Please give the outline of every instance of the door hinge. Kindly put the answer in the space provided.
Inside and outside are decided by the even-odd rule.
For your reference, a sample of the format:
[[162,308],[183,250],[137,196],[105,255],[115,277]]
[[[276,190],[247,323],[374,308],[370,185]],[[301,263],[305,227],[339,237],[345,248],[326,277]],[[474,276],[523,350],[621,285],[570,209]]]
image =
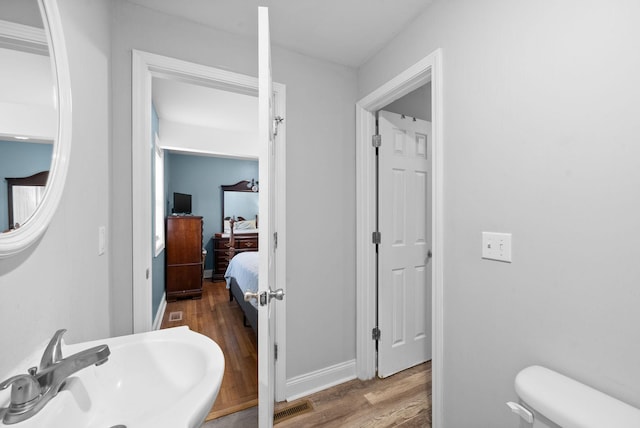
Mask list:
[[284,121],[284,118],[280,116],[276,116],[273,120],[273,135],[276,136],[278,135],[278,125]]
[[372,146],[377,148],[381,146],[382,138],[381,140],[381,135],[373,135],[372,138]]
[[274,245],[274,249],[277,249],[278,245],[278,234],[279,233],[275,232],[273,234]]
[[380,340],[381,332],[379,328],[378,327],[374,327],[372,330],[372,339],[376,341],[378,341]]
[[381,243],[381,232],[377,231],[372,233],[372,243],[378,245]]
[[277,360],[278,358],[278,345],[276,342],[274,345],[274,359]]

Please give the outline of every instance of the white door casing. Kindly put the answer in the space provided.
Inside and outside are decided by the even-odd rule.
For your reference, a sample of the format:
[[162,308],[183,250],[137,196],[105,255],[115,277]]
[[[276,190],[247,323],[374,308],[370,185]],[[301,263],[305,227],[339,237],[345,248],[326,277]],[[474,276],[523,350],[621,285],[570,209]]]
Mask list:
[[[141,51],[132,50],[132,191],[134,196],[132,204],[133,278],[133,333],[152,330],[153,316],[151,312],[151,244],[152,240],[151,213],[151,156],[148,156],[148,148],[151,137],[151,106],[152,98],[151,83],[152,77],[175,79],[203,86],[208,86],[245,94],[258,95],[258,78],[212,67]],[[275,177],[277,190],[275,209],[278,215],[272,218],[277,224],[279,239],[278,251],[279,257],[275,262],[277,282],[284,288],[286,265],[286,123],[280,123],[277,139],[278,149],[275,154],[275,162],[270,165],[276,172]],[[278,338],[279,352],[276,374],[276,394],[279,399],[284,399],[286,381],[284,368],[286,363],[285,302],[279,302],[280,312],[276,321],[276,334]],[[273,96],[276,114],[286,117],[286,86],[279,83],[273,83]],[[194,149],[193,154],[223,154]],[[156,316],[161,319],[162,313]]]
[[356,307],[357,340],[356,345],[356,368],[359,379],[365,380],[373,378],[376,373],[376,341],[372,340],[372,329],[377,326],[377,305],[375,281],[377,269],[376,246],[372,244],[371,233],[376,230],[375,177],[375,151],[372,147],[372,135],[376,132],[375,121],[375,112],[430,81],[432,85],[432,130],[433,138],[431,164],[433,177],[432,184],[432,215],[430,227],[432,232],[432,419],[433,428],[444,427],[443,414],[443,361],[444,349],[443,302],[444,280],[444,179],[443,102],[442,98],[443,90],[442,49],[437,49],[374,90],[356,103],[356,209],[358,221],[356,231],[356,291],[358,296]]
[[403,116],[395,113],[379,111],[378,126],[382,141],[379,151],[378,187],[379,191],[378,216],[381,239],[378,251],[378,313],[380,336],[378,347],[378,377],[385,377],[431,359],[431,234],[429,229],[431,206],[430,200],[431,186],[430,150],[432,139],[430,122]]

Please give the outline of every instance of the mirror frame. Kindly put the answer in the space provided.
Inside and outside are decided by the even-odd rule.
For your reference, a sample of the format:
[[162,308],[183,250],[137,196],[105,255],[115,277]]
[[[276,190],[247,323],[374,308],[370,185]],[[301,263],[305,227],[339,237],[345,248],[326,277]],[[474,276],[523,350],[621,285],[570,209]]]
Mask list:
[[58,125],[46,189],[41,203],[28,221],[19,228],[6,233],[0,233],[0,258],[6,258],[20,253],[39,240],[49,225],[59,204],[63,192],[67,174],[71,146],[72,120],[70,72],[60,14],[58,9],[57,0],[38,0],[51,60],[55,94],[57,106]]
[[224,200],[225,202],[225,192],[238,192],[259,193],[259,189],[255,191],[250,187],[251,181],[245,180],[232,185],[220,185],[221,191],[221,232],[224,233],[225,207]]

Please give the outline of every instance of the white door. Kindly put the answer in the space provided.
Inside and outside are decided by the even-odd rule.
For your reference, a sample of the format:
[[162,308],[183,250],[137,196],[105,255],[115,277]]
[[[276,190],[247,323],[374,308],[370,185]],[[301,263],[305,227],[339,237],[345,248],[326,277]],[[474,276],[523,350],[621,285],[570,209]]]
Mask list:
[[378,131],[382,140],[378,153],[378,227],[381,237],[378,249],[378,326],[380,333],[378,344],[378,377],[385,377],[431,359],[431,241],[430,232],[431,194],[431,123],[380,110],[378,122]]
[[282,289],[272,293],[271,286],[275,287],[275,259],[276,255],[274,242],[275,224],[275,156],[273,90],[271,68],[270,38],[268,8],[260,7],[258,12],[259,18],[259,134],[260,141],[259,160],[259,183],[260,187],[259,198],[260,225],[259,242],[260,263],[259,278],[258,345],[259,417],[259,428],[273,427],[275,372],[275,351],[274,344],[275,322],[275,303],[272,298],[283,299]]

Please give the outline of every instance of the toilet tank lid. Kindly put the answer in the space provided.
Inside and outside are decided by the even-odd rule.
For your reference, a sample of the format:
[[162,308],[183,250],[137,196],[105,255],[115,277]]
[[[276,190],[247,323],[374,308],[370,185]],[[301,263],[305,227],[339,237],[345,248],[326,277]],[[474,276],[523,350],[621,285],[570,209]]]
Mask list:
[[539,366],[531,366],[519,372],[515,380],[515,388],[518,395],[526,405],[536,412],[540,413],[555,423],[563,427],[602,428],[600,427],[635,428],[640,427],[640,410],[597,390],[547,368]]

